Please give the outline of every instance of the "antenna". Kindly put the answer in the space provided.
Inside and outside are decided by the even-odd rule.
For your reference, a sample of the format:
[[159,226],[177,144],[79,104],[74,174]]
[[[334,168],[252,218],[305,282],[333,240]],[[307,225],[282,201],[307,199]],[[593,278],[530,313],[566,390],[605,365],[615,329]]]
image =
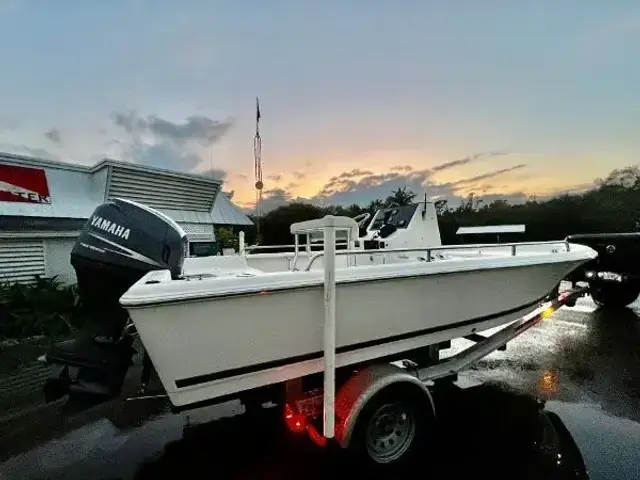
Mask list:
[[427,193],[425,189],[424,196],[424,203],[423,208],[421,214],[422,218],[424,219],[426,215],[427,205]]
[[260,221],[262,214],[262,192],[264,184],[262,178],[262,164],[261,155],[262,143],[259,131],[259,123],[261,116],[258,97],[256,97],[256,128],[253,145],[254,151],[254,162],[255,178],[256,200],[255,206],[256,218],[256,229],[257,231],[256,244],[260,244]]

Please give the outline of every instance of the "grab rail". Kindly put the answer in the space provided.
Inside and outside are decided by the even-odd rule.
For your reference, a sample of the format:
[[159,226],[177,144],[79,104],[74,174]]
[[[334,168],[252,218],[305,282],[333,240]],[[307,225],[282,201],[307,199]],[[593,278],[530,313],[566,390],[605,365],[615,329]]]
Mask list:
[[[351,255],[364,255],[392,253],[413,252],[427,252],[426,261],[431,262],[431,254],[433,251],[466,250],[473,250],[481,248],[498,248],[511,247],[511,256],[516,256],[518,246],[528,246],[564,244],[567,252],[571,251],[569,241],[563,240],[558,241],[528,242],[516,242],[496,244],[455,245],[448,245],[429,247],[406,247],[386,249],[352,250],[336,250],[334,256]],[[324,252],[318,252],[312,256],[304,270],[309,271],[314,262],[319,258],[324,256]]]
[[[282,249],[286,248],[291,249],[295,249],[295,245],[291,244],[286,245],[259,245],[245,246],[244,251],[267,250]],[[310,243],[311,248],[324,248],[324,242]],[[336,246],[348,245],[348,242],[336,242]]]

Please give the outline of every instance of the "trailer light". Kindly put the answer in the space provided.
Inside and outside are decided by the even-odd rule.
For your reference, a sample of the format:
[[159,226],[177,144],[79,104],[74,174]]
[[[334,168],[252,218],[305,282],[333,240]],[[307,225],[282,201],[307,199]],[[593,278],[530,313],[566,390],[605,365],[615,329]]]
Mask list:
[[327,438],[320,434],[314,426],[310,423],[307,430],[309,437],[313,442],[316,445],[321,448],[327,447]]
[[541,394],[552,394],[557,393],[559,385],[559,379],[557,373],[553,370],[545,370],[538,380],[537,385],[538,389]]
[[306,429],[306,420],[305,416],[298,412],[292,407],[288,404],[285,404],[284,410],[285,422],[287,426],[292,432],[297,433],[303,433]]
[[544,319],[551,317],[556,310],[553,306],[549,306],[541,312],[541,318]]

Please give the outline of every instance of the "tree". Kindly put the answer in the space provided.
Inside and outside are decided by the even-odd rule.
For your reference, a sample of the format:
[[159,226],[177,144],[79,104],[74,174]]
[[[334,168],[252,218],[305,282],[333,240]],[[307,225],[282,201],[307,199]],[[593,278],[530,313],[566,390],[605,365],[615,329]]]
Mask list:
[[216,233],[216,238],[221,248],[232,248],[237,251],[239,247],[238,242],[238,237],[234,233],[233,229],[229,227],[218,227]]
[[440,217],[444,215],[449,212],[448,200],[446,199],[440,199],[435,201],[434,205],[437,215]]
[[461,201],[461,203],[456,210],[457,213],[467,213],[475,211],[474,198],[474,193],[469,193],[465,199]]
[[603,179],[597,179],[596,183],[601,186],[620,186],[626,188],[636,188],[640,186],[640,167],[636,165],[612,170],[608,176]]
[[318,206],[301,202],[293,202],[270,211],[261,218],[261,245],[287,245],[292,244],[292,237],[290,231],[290,227],[292,223],[318,218],[320,218],[325,215],[325,210]]
[[411,204],[416,195],[415,193],[408,189],[408,187],[400,187],[394,190],[393,190],[391,195],[386,198],[385,202],[386,206],[405,206]]
[[382,200],[378,199],[376,200],[371,201],[365,209],[365,211],[366,211],[372,215],[373,215],[380,209],[384,207],[384,203]]

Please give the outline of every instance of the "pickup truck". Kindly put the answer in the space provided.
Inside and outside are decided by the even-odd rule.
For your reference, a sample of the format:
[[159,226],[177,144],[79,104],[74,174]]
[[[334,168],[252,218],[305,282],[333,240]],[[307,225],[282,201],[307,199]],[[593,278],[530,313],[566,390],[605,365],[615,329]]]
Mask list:
[[567,280],[573,282],[584,281],[588,282],[591,297],[598,306],[608,308],[623,308],[634,302],[640,294],[640,231],[630,233],[614,233],[580,234],[570,235],[565,239],[569,242],[588,246],[598,252],[598,257],[573,272]]

